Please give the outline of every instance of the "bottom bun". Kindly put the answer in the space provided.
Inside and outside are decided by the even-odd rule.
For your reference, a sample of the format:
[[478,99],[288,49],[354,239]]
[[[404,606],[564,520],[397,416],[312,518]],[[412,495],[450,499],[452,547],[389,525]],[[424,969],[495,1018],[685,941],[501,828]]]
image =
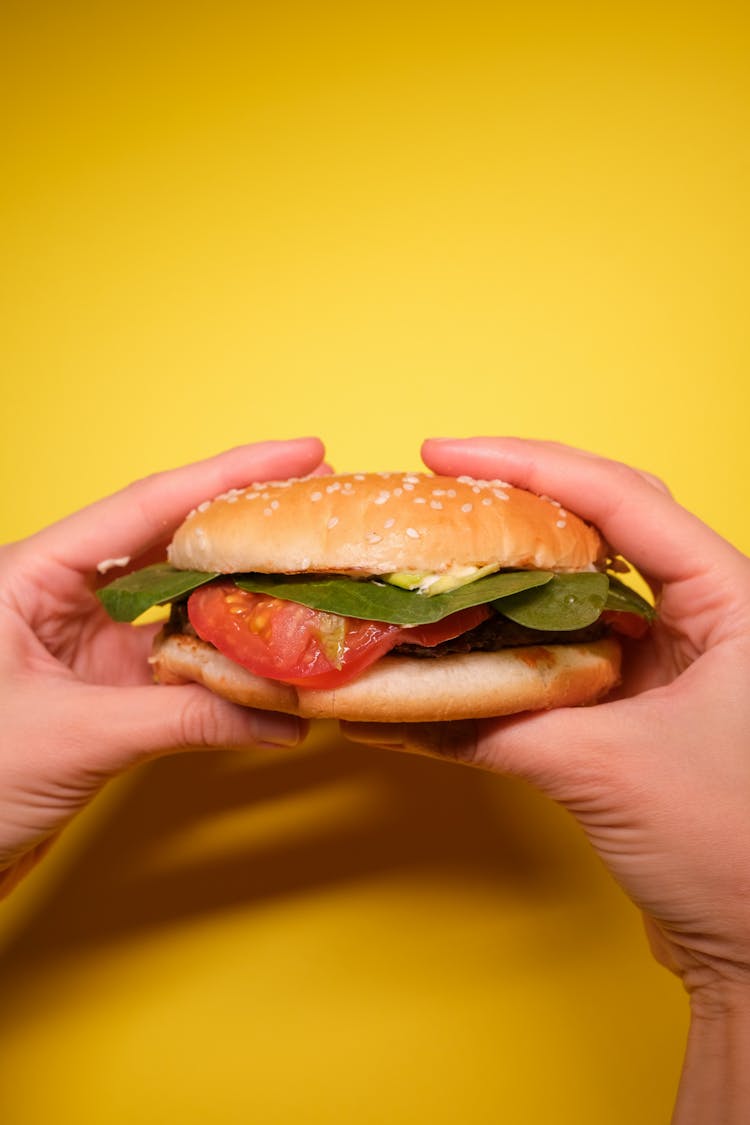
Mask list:
[[430,660],[387,655],[353,681],[335,690],[302,689],[254,675],[219,652],[212,645],[185,634],[162,634],[156,639],[151,661],[157,683],[174,684],[197,681],[219,695],[241,705],[293,714],[304,718],[332,718],[368,722],[424,722],[493,717],[519,712],[593,703],[607,693],[619,681],[621,650],[617,640],[608,638],[590,643],[510,648],[498,651],[451,655]]

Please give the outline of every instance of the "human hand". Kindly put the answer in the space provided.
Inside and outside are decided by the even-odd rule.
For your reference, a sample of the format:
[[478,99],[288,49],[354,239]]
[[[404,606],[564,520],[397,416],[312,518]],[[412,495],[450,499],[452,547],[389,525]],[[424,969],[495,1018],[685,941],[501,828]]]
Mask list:
[[58,832],[112,776],[145,759],[189,747],[239,748],[255,744],[294,745],[304,735],[304,724],[292,716],[250,710],[234,705],[194,684],[162,690],[152,684],[147,660],[158,625],[135,627],[112,622],[93,594],[99,582],[97,563],[121,558],[130,570],[163,557],[172,533],[190,509],[207,498],[250,481],[308,474],[319,466],[323,450],[318,438],[240,446],[215,458],[143,479],[22,541],[0,548],[0,702],[0,895],[10,890],[44,853]]
[[508,439],[428,440],[423,449],[425,464],[438,473],[502,479],[550,496],[597,525],[614,550],[630,560],[649,581],[658,599],[659,619],[646,640],[625,643],[625,678],[615,697],[594,707],[562,709],[470,723],[400,726],[343,724],[347,737],[372,744],[435,754],[528,780],[570,810],[618,881],[643,911],[655,955],[682,978],[693,999],[694,1011],[713,1012],[739,1005],[750,1011],[750,592],[750,561],[676,502],[657,479],[603,458],[551,443]]

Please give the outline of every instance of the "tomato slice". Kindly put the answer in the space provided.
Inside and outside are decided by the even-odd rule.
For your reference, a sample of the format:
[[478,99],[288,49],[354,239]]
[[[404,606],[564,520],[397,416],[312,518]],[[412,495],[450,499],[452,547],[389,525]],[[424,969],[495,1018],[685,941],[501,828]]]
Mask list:
[[198,635],[233,660],[257,675],[311,688],[331,688],[347,682],[397,643],[402,627],[344,617],[315,610],[299,604],[270,596],[242,591],[231,582],[208,585],[193,592],[188,601],[189,618]]
[[454,638],[474,628],[492,615],[490,608],[486,605],[478,605],[452,614],[435,623],[412,627],[405,627],[399,642],[417,644],[426,647],[433,647],[443,642]]
[[635,613],[617,610],[605,610],[601,616],[601,620],[615,631],[625,636],[639,639],[645,636],[649,629],[649,624],[646,619]]
[[326,689],[344,685],[401,641],[431,647],[471,629],[491,614],[486,606],[473,607],[450,616],[435,624],[409,628],[322,612],[293,602],[241,590],[231,582],[218,582],[195,590],[188,600],[188,616],[198,635],[231,659],[257,675],[302,687]]

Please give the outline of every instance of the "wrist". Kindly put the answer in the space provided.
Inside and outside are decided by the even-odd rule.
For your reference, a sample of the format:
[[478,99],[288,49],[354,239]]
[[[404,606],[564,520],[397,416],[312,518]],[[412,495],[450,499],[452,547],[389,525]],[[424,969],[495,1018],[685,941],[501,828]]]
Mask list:
[[747,1107],[750,1103],[750,984],[723,981],[695,991],[691,996],[691,1022],[683,1070],[672,1125],[740,1125],[747,1120]]
[[700,1025],[714,1021],[722,1022],[728,1019],[741,1022],[745,1017],[750,1019],[750,969],[739,964],[720,974],[715,971],[706,969],[701,973],[692,972],[685,975],[683,982],[688,990],[690,1003],[691,1023]]

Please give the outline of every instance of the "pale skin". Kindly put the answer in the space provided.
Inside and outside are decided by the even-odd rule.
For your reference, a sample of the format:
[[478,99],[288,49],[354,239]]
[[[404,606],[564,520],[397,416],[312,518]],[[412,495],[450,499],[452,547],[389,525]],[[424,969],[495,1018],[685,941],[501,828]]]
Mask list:
[[[612,547],[638,567],[654,589],[661,616],[648,641],[626,643],[626,673],[616,697],[594,706],[469,723],[402,726],[345,724],[347,737],[390,748],[437,755],[529,781],[571,811],[625,892],[642,910],[654,955],[681,978],[690,996],[693,1022],[672,1125],[734,1125],[746,1120],[750,1097],[750,583],[750,561],[674,501],[659,480],[618,463],[552,443],[495,438],[429,440],[423,447],[424,462],[435,472],[503,480],[551,495],[601,528]],[[100,560],[130,556],[132,568],[157,559],[188,510],[206,498],[249,481],[325,471],[317,438],[242,447],[205,462],[146,479],[23,541],[0,549],[0,706],[4,719],[0,737],[0,893],[7,891],[34,865],[67,822],[115,775],[139,762],[180,749],[205,746],[295,745],[305,730],[295,718],[234,707],[194,685],[159,689],[151,684],[147,657],[154,629],[116,625],[106,617],[92,593]]]
[[[28,538],[0,548],[0,714],[0,896],[8,891],[35,865],[67,822],[115,775],[144,760],[182,749],[206,747],[239,748],[255,745],[292,746],[305,736],[306,726],[294,717],[236,707],[193,684],[162,690],[153,685],[148,658],[156,625],[136,628],[110,621],[92,590],[105,581],[96,573],[99,562],[130,557],[129,570],[163,558],[173,532],[191,508],[219,493],[255,480],[281,479],[322,470],[323,444],[316,438],[243,446],[200,463],[148,477]],[[107,581],[124,570],[116,568],[107,574]]]
[[428,440],[423,447],[424,462],[435,472],[502,480],[551,495],[598,526],[614,549],[631,561],[653,586],[660,614],[649,641],[628,643],[625,678],[614,699],[589,708],[559,710],[464,724],[395,726],[345,724],[348,738],[386,747],[447,757],[498,773],[524,778],[570,810],[620,885],[642,911],[654,956],[681,978],[690,996],[692,1019],[685,1063],[673,1119],[674,1125],[740,1125],[750,1113],[750,641],[750,561],[676,502],[657,478],[602,458],[553,443],[494,438]]

